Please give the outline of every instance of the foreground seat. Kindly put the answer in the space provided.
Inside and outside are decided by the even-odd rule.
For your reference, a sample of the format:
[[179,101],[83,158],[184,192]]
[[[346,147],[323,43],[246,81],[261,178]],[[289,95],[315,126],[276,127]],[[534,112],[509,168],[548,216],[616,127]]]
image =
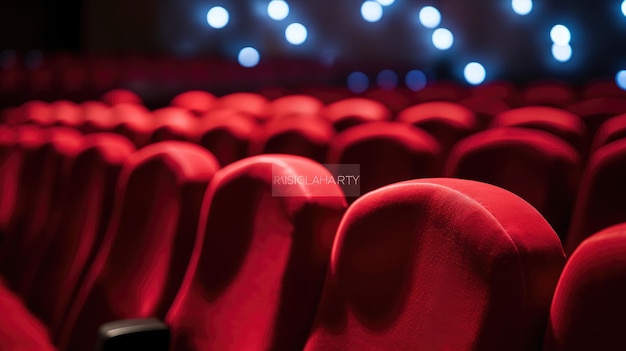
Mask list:
[[542,345],[546,322],[553,291],[565,259],[558,237],[541,215],[525,201],[510,192],[488,184],[465,180],[439,178],[401,182],[370,192],[352,204],[344,216],[335,239],[329,273],[315,323],[304,350],[536,350]]
[[550,312],[549,324],[547,329],[544,350],[548,351],[565,350],[571,351],[584,350],[626,350],[626,340],[623,336],[623,321],[626,314],[626,275],[626,223],[622,223],[603,230],[585,239],[573,253],[566,264],[556,289]]

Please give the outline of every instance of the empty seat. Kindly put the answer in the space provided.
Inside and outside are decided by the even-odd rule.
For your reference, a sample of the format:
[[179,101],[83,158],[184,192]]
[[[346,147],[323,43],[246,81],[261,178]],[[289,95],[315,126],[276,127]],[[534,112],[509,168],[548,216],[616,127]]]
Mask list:
[[550,223],[561,238],[565,238],[580,176],[580,157],[573,147],[561,139],[542,131],[517,128],[498,128],[477,133],[459,142],[451,153],[446,165],[445,176],[475,180],[492,184],[506,189],[523,198],[536,208]]
[[208,92],[204,91],[196,90],[192,90],[176,95],[170,103],[170,106],[178,107],[183,108],[187,110],[195,115],[201,115],[205,113],[211,109],[216,101],[216,97],[212,94]]
[[297,155],[309,158],[322,163],[326,160],[329,144],[334,135],[334,131],[331,123],[324,119],[314,116],[293,115],[291,116],[272,120],[268,122],[253,136],[250,146],[249,155],[255,155],[264,153],[287,154]]
[[330,104],[326,106],[319,112],[321,116],[329,120],[337,131],[341,131],[356,125],[369,122],[390,120],[392,116],[391,111],[381,102],[365,98],[348,98]]
[[101,96],[100,100],[112,106],[119,104],[135,104],[140,105],[142,104],[142,100],[137,94],[132,91],[125,89],[114,89],[107,92]]
[[571,87],[564,83],[547,81],[548,82],[539,82],[533,83],[521,90],[519,97],[519,102],[521,106],[530,106],[537,105],[557,107],[564,107],[575,101],[576,97]]
[[198,134],[196,142],[211,152],[219,162],[221,166],[224,166],[241,159],[247,156],[250,142],[253,134],[259,127],[254,117],[245,113],[232,110],[215,110],[204,115],[203,118],[199,121]]
[[59,330],[64,316],[77,288],[99,247],[112,214],[116,185],[120,171],[134,148],[133,144],[123,136],[107,133],[96,133],[85,137],[82,149],[76,158],[70,172],[69,183],[64,192],[66,204],[56,227],[49,229],[52,233],[35,275],[33,285],[30,291],[24,298],[31,310],[36,313],[47,326],[53,335]]
[[25,103],[19,107],[20,112],[20,116],[16,124],[28,123],[35,124],[41,126],[48,126],[53,124],[54,122],[52,118],[50,104],[45,102],[35,100],[33,101],[29,101]]
[[294,94],[281,97],[271,101],[267,105],[264,114],[269,118],[278,118],[290,115],[303,114],[317,114],[324,106],[321,100],[313,96],[301,94]]
[[569,105],[567,109],[580,117],[587,127],[587,132],[590,138],[592,138],[599,127],[603,123],[607,120],[613,117],[626,112],[626,98],[608,96],[604,97],[592,98],[575,102]]
[[103,132],[107,132],[113,130],[115,127],[116,122],[110,107],[104,103],[97,101],[87,101],[81,104],[83,112],[83,122],[79,129],[84,134]]
[[411,124],[424,130],[436,138],[441,145],[443,153],[447,154],[454,144],[459,140],[467,136],[476,131],[479,126],[478,120],[473,112],[466,107],[453,102],[439,101],[433,101],[414,105],[405,109],[397,116],[397,120],[402,122]]
[[154,129],[150,141],[152,143],[169,140],[190,141],[194,140],[198,132],[198,120],[191,112],[184,108],[178,107],[167,107],[155,110],[152,113],[154,121]]
[[[204,235],[203,247],[196,250],[193,257],[199,258],[195,272],[186,278],[188,285],[182,289],[166,319],[173,332],[173,349],[178,351],[205,350],[300,350],[305,342],[320,296],[335,232],[346,205],[341,188],[333,183],[312,183],[314,177],[331,177],[329,171],[317,163],[301,157],[284,155],[261,155],[242,160],[220,170],[210,185],[205,198],[203,213],[205,217],[199,229]],[[309,180],[290,185],[288,180],[305,177]]]
[[481,127],[485,127],[489,125],[495,116],[509,109],[509,105],[501,98],[476,95],[459,101],[457,102],[473,111],[477,118]]
[[592,155],[586,167],[580,186],[565,247],[566,253],[571,254],[581,242],[592,234],[615,224],[626,222],[626,181],[626,140],[620,140],[597,149]]
[[600,126],[596,132],[591,148],[591,152],[593,152],[599,148],[610,143],[621,139],[626,137],[626,114],[622,114],[609,119]]
[[263,121],[267,117],[265,115],[268,102],[267,98],[262,95],[257,93],[240,92],[238,93],[233,93],[222,96],[214,103],[214,109],[231,109],[250,114]]
[[383,103],[394,115],[398,113],[405,108],[413,104],[409,97],[409,92],[397,88],[393,90],[377,89],[371,89],[364,93],[364,97],[370,99]]
[[418,128],[403,123],[393,122],[373,122],[356,126],[338,134],[331,143],[327,162],[331,164],[360,164],[360,189],[361,195],[365,193],[385,185],[404,180],[435,176],[439,175],[439,170],[441,159],[441,151],[438,142],[431,136]]
[[335,238],[329,271],[316,320],[304,351],[325,350],[537,350],[542,344],[552,294],[565,259],[559,239],[550,226],[535,209],[516,195],[492,185],[466,180],[438,178],[397,183],[366,194],[350,206],[343,218]]
[[12,217],[15,206],[17,185],[20,163],[19,157],[14,149],[16,145],[17,137],[15,130],[4,125],[0,125],[0,214],[0,253],[1,251],[6,229]]
[[586,152],[586,133],[585,126],[578,116],[568,111],[553,107],[545,106],[528,106],[507,110],[497,115],[491,123],[491,127],[518,127],[535,129],[545,131],[557,136],[568,142],[580,152]]
[[208,183],[218,168],[217,162],[209,152],[199,146],[187,142],[170,141],[148,145],[131,155],[121,171],[112,218],[98,252],[84,280],[73,299],[72,304],[56,340],[61,350],[84,350],[94,346],[99,324],[119,319],[152,317],[164,318],[181,284],[189,264],[194,247],[202,240],[196,235],[203,195]]
[[565,350],[571,351],[584,350],[626,350],[626,340],[623,336],[623,321],[626,314],[626,275],[626,224],[622,223],[603,230],[585,239],[569,258],[557,285],[550,312],[549,324],[547,329],[544,350],[548,351]]
[[84,112],[80,105],[70,101],[64,100],[59,100],[50,104],[50,116],[52,120],[53,125],[64,126],[75,128],[79,128],[82,124],[84,120]]
[[114,125],[112,131],[126,137],[134,143],[136,147],[140,148],[148,144],[155,128],[154,118],[146,108],[140,105],[123,103],[114,105],[111,109]]

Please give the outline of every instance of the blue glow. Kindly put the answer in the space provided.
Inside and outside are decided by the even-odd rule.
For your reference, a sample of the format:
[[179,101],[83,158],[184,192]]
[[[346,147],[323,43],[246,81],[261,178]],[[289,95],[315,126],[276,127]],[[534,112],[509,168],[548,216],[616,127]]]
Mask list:
[[616,74],[615,79],[617,86],[623,90],[626,90],[626,70],[621,70]]
[[256,66],[260,60],[260,56],[259,51],[252,47],[245,47],[239,51],[238,57],[238,61],[241,66],[250,68]]
[[626,16],[626,0],[624,0],[621,5],[621,10],[623,15]]
[[212,28],[219,29],[224,28],[228,24],[229,20],[229,13],[224,7],[217,6],[210,9],[207,13],[207,22]]
[[424,6],[419,12],[419,20],[421,24],[425,27],[430,29],[435,28],[441,23],[441,15],[438,9],[432,6]]
[[405,83],[408,88],[413,91],[418,91],[422,89],[426,86],[427,82],[427,78],[425,74],[421,71],[417,70],[411,70],[406,74],[405,79]]
[[486,71],[483,65],[477,62],[470,62],[465,66],[464,71],[464,75],[465,79],[469,84],[476,85],[483,83],[486,77]]
[[361,14],[364,20],[368,22],[377,22],[381,19],[383,14],[383,9],[379,2],[368,0],[363,3],[361,7]]
[[571,34],[569,30],[566,26],[560,24],[552,27],[550,32],[550,36],[554,44],[561,46],[565,46],[569,44],[571,39]]
[[285,37],[288,42],[294,45],[300,45],[306,41],[308,34],[306,27],[299,23],[292,23],[286,28],[285,33]]
[[512,0],[512,7],[514,12],[519,15],[523,16],[528,14],[532,11],[533,5],[532,0]]
[[570,60],[572,56],[572,48],[569,44],[563,45],[552,44],[552,54],[555,60],[556,60],[560,62],[566,62]]
[[437,49],[442,50],[447,50],[452,47],[454,40],[453,34],[449,30],[445,28],[438,28],[433,32],[432,36],[432,40],[433,44]]
[[377,78],[377,83],[380,88],[384,90],[392,90],[396,88],[398,84],[399,79],[397,74],[391,70],[387,69],[378,73]]
[[349,75],[347,79],[347,83],[348,89],[354,93],[361,93],[366,91],[369,87],[369,79],[364,73],[360,72],[354,72]]
[[268,3],[267,12],[270,18],[274,20],[279,21],[285,19],[289,14],[289,5],[285,1],[281,0],[273,0]]
[[383,6],[388,6],[392,5],[395,1],[396,0],[376,0],[377,2]]

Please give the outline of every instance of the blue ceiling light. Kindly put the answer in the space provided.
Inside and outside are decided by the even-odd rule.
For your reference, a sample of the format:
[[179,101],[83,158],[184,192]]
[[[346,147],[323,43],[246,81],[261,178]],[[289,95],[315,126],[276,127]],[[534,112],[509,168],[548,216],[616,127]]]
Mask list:
[[224,8],[220,6],[215,6],[210,9],[207,13],[207,22],[212,28],[219,29],[224,28],[228,24],[229,20],[229,12]]
[[374,1],[368,0],[363,3],[361,7],[361,14],[363,19],[368,22],[379,22],[382,17],[383,13],[383,9],[380,3]]
[[464,77],[466,81],[470,84],[474,85],[478,85],[484,82],[486,77],[486,71],[483,65],[477,62],[470,62],[465,66],[464,71]]
[[433,32],[432,36],[432,40],[433,44],[437,49],[442,50],[447,50],[451,48],[454,42],[454,37],[451,31],[445,28],[438,28]]
[[348,76],[347,81],[347,86],[350,91],[354,93],[361,93],[366,91],[369,87],[369,78],[364,73],[360,72],[353,72]]
[[512,0],[511,4],[514,12],[519,15],[523,16],[528,14],[532,11],[533,5],[532,0]]
[[260,55],[257,49],[250,47],[245,47],[239,51],[238,57],[238,61],[241,66],[249,68],[255,66],[259,63],[260,59]]

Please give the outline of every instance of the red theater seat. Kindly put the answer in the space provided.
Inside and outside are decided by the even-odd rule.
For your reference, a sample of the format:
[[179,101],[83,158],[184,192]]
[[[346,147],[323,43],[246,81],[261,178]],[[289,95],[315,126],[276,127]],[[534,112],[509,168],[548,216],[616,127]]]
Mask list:
[[168,140],[191,141],[196,139],[198,132],[198,119],[187,109],[179,107],[167,107],[155,110],[152,113],[154,121],[154,130],[150,139],[151,143]]
[[391,111],[382,103],[371,99],[363,98],[348,98],[330,104],[321,109],[320,115],[331,122],[337,131],[341,131],[356,125],[369,122],[382,121],[390,120],[393,117]]
[[402,182],[368,193],[351,205],[342,220],[335,239],[329,271],[319,309],[305,351],[329,350],[538,350],[542,343],[552,294],[565,259],[558,237],[539,213],[530,205],[512,193],[491,185],[465,180],[440,178]]
[[600,126],[596,132],[591,149],[592,152],[603,146],[615,141],[620,140],[626,137],[626,114],[622,114],[609,119]]
[[593,153],[586,167],[580,187],[565,247],[568,254],[572,253],[580,243],[592,234],[615,224],[626,222],[626,167],[626,140],[619,140],[598,149]]
[[405,108],[409,106],[413,103],[409,96],[409,92],[399,89],[390,90],[378,89],[372,89],[365,92],[364,97],[370,99],[383,103],[394,115],[398,113]]
[[49,229],[53,231],[50,242],[46,249],[36,274],[31,292],[24,297],[29,306],[49,328],[53,335],[60,329],[63,318],[78,286],[99,247],[112,214],[116,185],[122,166],[134,149],[133,144],[122,136],[105,133],[96,133],[85,137],[83,146],[70,171],[69,185],[64,194],[66,204],[57,226]]
[[212,94],[205,91],[194,90],[182,93],[175,96],[170,103],[171,106],[183,108],[187,110],[195,115],[201,115],[205,113],[211,109],[216,101],[216,97]]
[[564,83],[558,82],[537,82],[531,84],[523,89],[522,90],[519,95],[519,102],[521,106],[531,106],[536,105],[558,107],[564,107],[575,101],[576,97],[571,87]]
[[99,325],[116,319],[155,317],[163,319],[180,286],[190,261],[192,252],[200,239],[196,235],[202,200],[207,185],[218,167],[216,160],[209,152],[199,146],[184,142],[170,141],[150,145],[133,154],[123,168],[118,185],[118,191],[111,221],[95,259],[74,299],[57,339],[58,345],[63,350],[84,350],[94,346]]
[[64,100],[54,101],[50,106],[50,113],[53,125],[64,126],[75,128],[79,128],[82,124],[84,120],[84,112],[80,105],[70,101]]
[[129,90],[125,89],[115,89],[109,91],[101,96],[100,100],[112,106],[119,104],[133,104],[142,105],[142,99],[135,93]]
[[331,123],[324,119],[315,116],[293,115],[286,117],[272,120],[265,124],[253,137],[250,146],[249,155],[266,154],[288,154],[306,157],[322,163],[326,160],[329,144],[334,135],[334,131]]
[[83,122],[80,128],[82,133],[86,134],[112,131],[115,127],[116,121],[114,120],[111,107],[99,101],[87,101],[81,104],[83,112]]
[[211,152],[219,162],[221,166],[224,166],[241,159],[247,156],[249,145],[253,134],[259,127],[254,117],[245,113],[232,110],[214,110],[204,115],[199,122],[199,128],[196,142]]
[[501,99],[506,102],[510,104],[516,102],[518,98],[517,94],[517,90],[514,84],[509,82],[503,81],[491,81],[472,87],[472,96],[493,99]]
[[565,237],[580,175],[580,158],[577,152],[566,142],[543,131],[515,128],[498,128],[477,133],[459,142],[450,154],[444,176],[468,179],[489,183],[506,189],[523,198],[536,208],[550,223],[561,238]]
[[402,122],[411,124],[424,130],[436,138],[441,145],[445,156],[449,151],[457,141],[469,135],[477,130],[479,126],[478,120],[473,112],[468,108],[454,102],[438,101],[433,101],[414,105],[405,109],[398,115],[396,119]]
[[16,194],[20,163],[19,156],[14,150],[17,140],[17,133],[12,129],[4,125],[0,125],[0,214],[0,253],[2,250],[2,245],[5,238],[5,232],[15,210]]
[[393,122],[372,122],[351,128],[337,135],[332,142],[329,149],[328,163],[335,164],[360,164],[360,190],[361,194],[395,182],[417,178],[436,176],[438,175],[441,157],[441,151],[438,142],[428,134],[418,128],[403,123]]
[[148,144],[155,128],[155,122],[153,117],[147,109],[141,105],[133,104],[121,103],[115,105],[111,108],[114,124],[112,131],[126,137],[134,143],[136,147],[140,148]]
[[620,114],[626,113],[626,98],[608,96],[604,97],[600,97],[583,100],[570,104],[567,109],[581,118],[587,127],[587,134],[592,138],[600,125],[609,119]]
[[18,131],[18,144],[16,150],[20,156],[21,167],[17,176],[16,192],[17,200],[12,218],[6,232],[7,239],[0,257],[2,273],[10,285],[21,293],[27,293],[32,283],[32,277],[41,259],[42,254],[49,240],[49,233],[47,229],[56,224],[66,201],[64,190],[69,178],[69,170],[83,143],[82,135],[73,129],[58,127],[43,132],[24,128]]
[[214,109],[231,109],[250,114],[261,120],[264,120],[268,102],[267,98],[260,94],[256,93],[238,92],[240,93],[233,93],[222,96],[214,103]]
[[557,136],[568,142],[580,152],[586,151],[586,129],[584,124],[578,116],[565,110],[553,107],[545,106],[528,106],[509,110],[498,114],[492,122],[490,127],[518,127],[535,129],[545,131]]
[[298,94],[293,95],[289,95],[277,98],[278,99],[273,100],[267,104],[264,115],[268,116],[268,118],[278,118],[290,115],[304,114],[309,115],[314,114],[318,114],[325,104],[319,99],[310,95]]
[[509,109],[510,107],[503,99],[499,98],[476,95],[459,101],[458,103],[470,109],[476,116],[480,123],[480,127],[484,127],[488,126],[495,116]]
[[335,184],[316,184],[308,182],[297,185],[278,185],[274,178],[302,176],[312,179],[317,176],[330,177],[329,171],[320,165],[304,158],[284,155],[260,155],[237,162],[221,170],[211,183],[205,198],[203,210],[205,217],[199,229],[204,236],[204,246],[196,248],[193,257],[198,259],[197,269],[188,277],[165,321],[173,328],[173,349],[178,351],[205,350],[300,350],[304,343],[319,300],[335,231],[346,205],[341,188]]
[[41,126],[51,126],[55,122],[52,118],[50,104],[45,102],[39,101],[33,100],[35,101],[29,101],[25,103],[19,107],[20,111],[20,117],[17,124],[27,123],[31,124],[35,124]]
[[626,339],[623,335],[624,316],[626,315],[626,275],[626,224],[622,223],[603,230],[584,240],[569,258],[558,283],[552,304],[544,347],[545,351],[566,350],[570,351],[597,350],[626,350]]
[[414,100],[421,102],[442,101],[456,101],[468,97],[469,93],[466,89],[456,82],[446,81],[439,81],[437,82],[432,82],[422,89],[414,93]]

